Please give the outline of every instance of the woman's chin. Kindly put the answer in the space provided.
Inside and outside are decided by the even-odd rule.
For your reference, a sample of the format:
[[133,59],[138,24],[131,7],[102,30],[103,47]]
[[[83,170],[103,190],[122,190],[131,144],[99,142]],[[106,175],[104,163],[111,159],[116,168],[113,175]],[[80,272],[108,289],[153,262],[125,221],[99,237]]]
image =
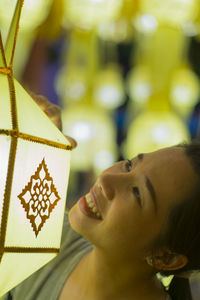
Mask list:
[[69,222],[73,230],[79,233],[79,232],[78,228],[79,229],[81,224],[79,223],[81,223],[79,210],[79,208],[77,202],[69,211],[68,218],[69,216]]

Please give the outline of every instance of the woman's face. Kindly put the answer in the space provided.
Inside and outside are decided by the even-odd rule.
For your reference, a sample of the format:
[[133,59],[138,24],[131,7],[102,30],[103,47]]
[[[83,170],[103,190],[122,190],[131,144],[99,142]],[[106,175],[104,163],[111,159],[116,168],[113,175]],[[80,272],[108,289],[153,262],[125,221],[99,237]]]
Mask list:
[[190,195],[193,189],[196,177],[192,167],[182,148],[176,147],[171,147],[154,152],[145,154],[141,154],[129,161],[121,161],[115,164],[101,174],[87,196],[88,201],[94,200],[102,218],[97,218],[95,214],[89,213],[89,209],[86,205],[86,200],[83,196],[72,209],[69,214],[70,222],[73,228],[96,246],[112,254],[127,257],[139,257],[144,254],[149,245],[163,229],[166,223],[167,217],[172,207]]

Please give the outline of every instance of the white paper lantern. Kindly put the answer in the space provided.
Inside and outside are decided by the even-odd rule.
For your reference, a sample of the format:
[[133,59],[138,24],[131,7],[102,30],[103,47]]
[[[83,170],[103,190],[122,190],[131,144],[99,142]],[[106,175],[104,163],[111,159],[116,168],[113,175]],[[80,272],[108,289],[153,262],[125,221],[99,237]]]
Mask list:
[[72,148],[68,141],[27,93],[12,76],[12,65],[19,17],[23,1],[18,1],[9,36],[5,53],[0,34],[0,297],[56,256],[59,252],[69,172],[70,152]]

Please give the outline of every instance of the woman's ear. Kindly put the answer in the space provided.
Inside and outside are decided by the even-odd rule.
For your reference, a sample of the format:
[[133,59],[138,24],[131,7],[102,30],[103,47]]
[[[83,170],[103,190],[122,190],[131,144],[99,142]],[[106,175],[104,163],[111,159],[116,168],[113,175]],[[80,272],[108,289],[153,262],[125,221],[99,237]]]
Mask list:
[[184,267],[188,262],[188,260],[186,256],[184,255],[172,252],[170,250],[166,249],[162,249],[153,256],[150,256],[146,257],[146,260],[148,264],[158,271],[172,271],[180,269]]

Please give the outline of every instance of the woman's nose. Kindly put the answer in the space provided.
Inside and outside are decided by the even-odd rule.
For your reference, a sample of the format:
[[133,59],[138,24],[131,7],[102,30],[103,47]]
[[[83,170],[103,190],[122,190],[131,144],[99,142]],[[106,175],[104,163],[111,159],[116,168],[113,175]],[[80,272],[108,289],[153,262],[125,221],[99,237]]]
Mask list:
[[124,183],[125,178],[124,177],[125,174],[121,174],[109,172],[104,172],[106,173],[102,173],[99,177],[98,182],[100,185],[102,189],[102,191],[104,195],[108,200],[112,200],[115,196],[116,193],[121,189],[123,189]]

